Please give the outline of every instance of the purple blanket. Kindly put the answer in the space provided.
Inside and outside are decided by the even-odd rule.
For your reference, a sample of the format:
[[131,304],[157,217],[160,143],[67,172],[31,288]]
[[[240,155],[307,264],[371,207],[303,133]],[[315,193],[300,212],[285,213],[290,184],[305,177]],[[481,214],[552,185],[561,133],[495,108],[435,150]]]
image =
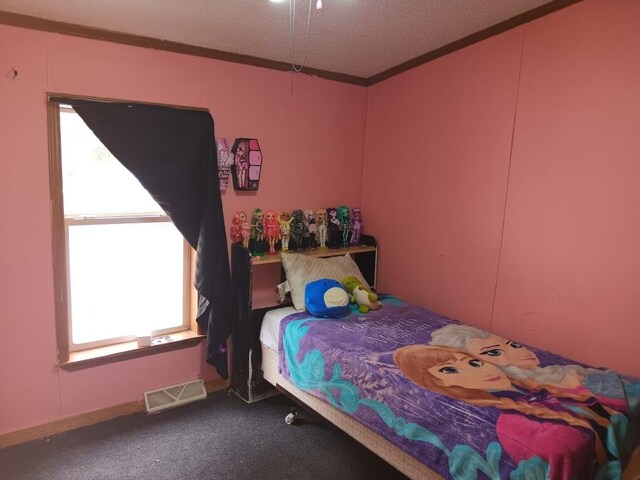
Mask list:
[[640,383],[635,379],[621,378],[613,372],[593,369],[553,354],[474,329],[421,308],[403,303],[392,297],[386,297],[380,310],[363,314],[356,311],[342,319],[317,319],[305,312],[292,315],[281,321],[279,371],[294,385],[342,410],[446,478],[461,479],[490,478],[528,479],[621,478],[621,472],[637,442],[636,431],[640,398]]

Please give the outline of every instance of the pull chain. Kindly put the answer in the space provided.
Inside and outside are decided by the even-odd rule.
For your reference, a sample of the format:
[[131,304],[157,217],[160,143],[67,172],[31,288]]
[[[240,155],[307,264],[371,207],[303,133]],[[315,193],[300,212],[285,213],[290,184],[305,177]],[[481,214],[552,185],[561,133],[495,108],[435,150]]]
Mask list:
[[[309,42],[310,22],[311,18],[312,2],[314,0],[309,0],[308,16],[307,23],[306,37],[304,53],[302,64],[298,67],[295,63],[295,9],[296,0],[290,0],[290,26],[291,48],[291,63],[293,71],[298,72],[302,71],[306,63],[307,54]],[[319,11],[322,6],[321,0],[317,0],[316,8],[320,5]]]

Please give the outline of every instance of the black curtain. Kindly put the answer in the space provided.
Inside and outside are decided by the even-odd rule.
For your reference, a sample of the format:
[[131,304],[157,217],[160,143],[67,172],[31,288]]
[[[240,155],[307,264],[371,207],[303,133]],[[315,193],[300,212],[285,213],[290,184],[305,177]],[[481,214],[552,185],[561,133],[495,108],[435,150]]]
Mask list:
[[191,246],[197,251],[195,285],[199,295],[197,322],[207,333],[207,362],[215,366],[223,378],[228,378],[226,340],[232,331],[233,307],[227,245],[221,198],[217,178],[216,150],[213,119],[208,112],[142,104],[112,103],[72,99],[55,99],[60,102],[70,104],[88,126],[112,154],[135,176],[167,214]]

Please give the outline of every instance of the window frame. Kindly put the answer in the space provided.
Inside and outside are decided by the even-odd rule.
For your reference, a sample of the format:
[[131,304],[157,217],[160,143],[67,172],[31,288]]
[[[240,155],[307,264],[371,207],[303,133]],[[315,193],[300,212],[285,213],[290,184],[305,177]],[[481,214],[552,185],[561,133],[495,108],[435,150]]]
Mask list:
[[[57,344],[58,366],[68,370],[73,370],[161,352],[194,346],[199,343],[205,336],[195,319],[197,308],[197,294],[192,280],[195,267],[195,252],[184,239],[183,287],[183,321],[180,327],[154,331],[153,336],[171,334],[172,342],[157,345],[139,346],[135,338],[123,338],[101,342],[95,342],[76,348],[72,346],[71,333],[68,237],[68,225],[91,224],[160,222],[171,221],[167,215],[139,215],[75,217],[64,218],[60,113],[67,98],[108,102],[120,102],[120,100],[112,100],[47,93],[47,113],[49,156],[49,167],[52,237],[52,255],[55,304],[56,339]],[[193,108],[168,105],[173,108]]]
[[[171,221],[167,215],[146,215],[134,216],[130,215],[116,216],[109,215],[105,216],[64,216],[65,228],[65,238],[66,272],[70,271],[69,226],[98,225],[120,225],[130,223],[140,224],[145,223],[170,223]],[[189,281],[191,273],[190,262],[190,245],[183,239],[183,279],[182,298],[183,308],[182,321],[180,325],[172,328],[156,329],[151,332],[152,336],[161,336],[188,330],[189,326]],[[73,343],[73,316],[68,309],[67,315],[69,346],[70,353],[132,341],[137,341],[137,336],[124,336],[79,344]],[[71,276],[67,274],[67,292],[71,290],[70,280]]]

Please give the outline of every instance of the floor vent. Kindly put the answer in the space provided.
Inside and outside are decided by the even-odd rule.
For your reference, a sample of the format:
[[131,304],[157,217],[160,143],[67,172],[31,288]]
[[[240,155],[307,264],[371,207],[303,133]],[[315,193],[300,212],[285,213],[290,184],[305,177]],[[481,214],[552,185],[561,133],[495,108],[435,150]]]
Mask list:
[[197,380],[144,393],[145,404],[147,413],[152,413],[182,405],[206,398],[207,394],[205,389],[203,379]]

